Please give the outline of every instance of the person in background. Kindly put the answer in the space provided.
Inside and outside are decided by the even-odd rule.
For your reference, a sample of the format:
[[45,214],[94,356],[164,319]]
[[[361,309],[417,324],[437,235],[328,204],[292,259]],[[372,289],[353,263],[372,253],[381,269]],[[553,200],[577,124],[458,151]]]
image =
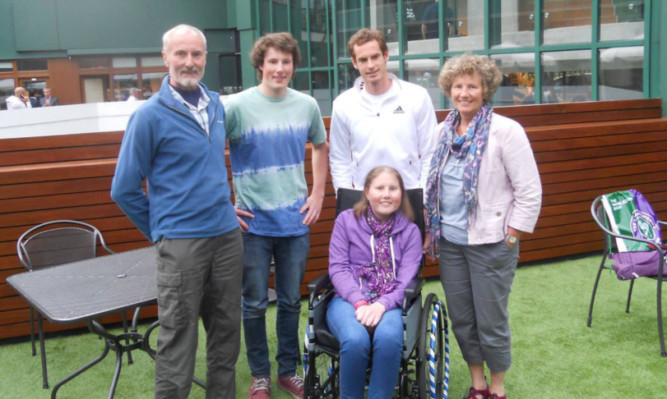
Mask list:
[[[122,143],[111,190],[112,198],[145,236],[157,247],[157,268],[158,316],[160,324],[155,362],[155,398],[187,398],[190,392],[195,366],[200,314],[206,331],[206,399],[236,399],[235,368],[240,346],[241,294],[243,241],[230,196],[225,158],[224,110],[218,94],[209,90],[200,82],[204,74],[207,54],[205,37],[199,29],[188,25],[179,25],[164,33],[162,55],[169,74],[164,79],[159,92],[140,107],[130,117]],[[148,196],[142,188],[143,180],[147,180]]]
[[407,189],[424,188],[434,145],[434,133],[437,123],[432,102],[425,88],[399,79],[387,71],[388,50],[384,35],[377,30],[361,29],[350,38],[348,46],[354,68],[358,70],[360,75],[355,81],[354,86],[340,95],[333,103],[330,132],[330,163],[334,189],[342,188],[361,189],[365,177],[372,168],[380,164],[386,164],[400,171]]
[[327,325],[340,344],[340,398],[364,398],[366,372],[371,356],[372,364],[367,399],[380,399],[391,398],[398,379],[403,342],[402,303],[406,286],[417,274],[422,256],[421,249],[422,245],[420,231],[412,221],[414,217],[400,173],[390,166],[377,166],[369,172],[364,183],[364,196],[353,208],[343,211],[336,219],[329,247],[329,274],[337,296],[330,302],[326,315]]
[[[432,254],[439,252],[439,268],[453,330],[471,376],[471,386],[466,397],[470,399],[506,399],[504,377],[511,364],[511,350],[508,305],[509,295],[519,256],[519,243],[522,235],[533,231],[541,206],[541,183],[534,156],[524,129],[517,122],[494,113],[489,101],[502,81],[502,73],[493,61],[484,56],[466,54],[450,58],[442,68],[438,82],[445,95],[451,98],[455,108],[438,127],[438,143],[432,159],[428,178],[426,198],[428,236],[424,248]],[[485,379],[485,363],[490,371],[490,386]]]
[[7,106],[7,110],[19,110],[32,108],[32,106],[29,95],[25,88],[21,87],[16,87],[14,90],[14,95],[7,98],[6,101]]
[[[327,175],[328,146],[325,128],[316,99],[288,87],[300,58],[299,45],[289,32],[266,34],[256,41],[250,54],[251,61],[257,72],[260,84],[233,96],[225,102],[227,116],[226,120],[237,214],[244,234],[243,321],[248,363],[253,378],[247,397],[251,399],[269,399],[271,391],[271,368],[265,321],[271,265],[274,259],[275,290],[277,295],[277,386],[295,398],[303,398],[303,380],[296,370],[300,352],[298,331],[300,308],[300,286],[304,276],[310,244],[309,229],[320,217]],[[312,164],[313,182],[310,196],[305,177],[305,155],[308,140],[312,146]]]
[[142,93],[140,89],[134,87],[129,90],[129,95],[126,101],[131,102],[142,100]]
[[59,105],[59,102],[57,97],[53,96],[50,88],[47,87],[43,89],[44,96],[39,99],[41,106],[46,107]]

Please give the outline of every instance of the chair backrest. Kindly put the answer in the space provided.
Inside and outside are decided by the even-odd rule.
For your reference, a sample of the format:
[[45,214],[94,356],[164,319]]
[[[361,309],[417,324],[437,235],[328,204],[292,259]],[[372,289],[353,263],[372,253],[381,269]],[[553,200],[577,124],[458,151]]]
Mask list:
[[[599,196],[594,204],[599,203],[596,213],[598,223],[604,221],[604,226],[614,234],[616,238],[611,246],[616,248],[621,252],[646,251],[651,250],[649,242],[661,244],[661,235],[657,217],[651,206],[641,193],[634,189],[630,189],[606,194]],[[621,238],[621,236],[637,238],[645,242]]]
[[[408,189],[406,192],[413,210],[415,218],[414,222],[418,227],[422,236],[422,240],[424,239],[425,231],[423,208],[423,189]],[[361,199],[364,191],[341,188],[339,188],[337,192],[336,211],[336,216],[342,211],[353,207],[355,203]]]
[[100,231],[92,225],[83,222],[72,220],[57,220],[44,223],[33,227],[22,234],[17,241],[17,253],[23,266],[29,270],[33,270],[91,258],[96,257],[98,242],[108,253],[114,253],[106,245]]

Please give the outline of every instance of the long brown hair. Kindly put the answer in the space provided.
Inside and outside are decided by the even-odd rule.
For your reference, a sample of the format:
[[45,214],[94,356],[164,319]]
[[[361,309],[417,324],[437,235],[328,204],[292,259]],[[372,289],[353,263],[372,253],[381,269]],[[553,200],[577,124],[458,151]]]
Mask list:
[[383,165],[381,166],[377,166],[370,170],[366,177],[364,184],[364,194],[360,200],[353,207],[355,216],[358,218],[369,208],[369,201],[367,198],[367,193],[374,179],[384,172],[389,173],[395,177],[399,183],[401,194],[401,204],[399,209],[408,220],[414,221],[414,213],[405,189],[404,183],[401,174],[395,169],[392,167]]

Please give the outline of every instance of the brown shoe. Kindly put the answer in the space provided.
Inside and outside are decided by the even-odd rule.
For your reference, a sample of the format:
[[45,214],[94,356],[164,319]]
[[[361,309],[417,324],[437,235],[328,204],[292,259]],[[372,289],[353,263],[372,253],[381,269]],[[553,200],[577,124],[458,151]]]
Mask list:
[[302,399],[304,394],[304,380],[298,375],[296,374],[291,376],[285,376],[283,377],[279,376],[277,382],[277,386],[281,389],[287,392],[295,399]]
[[467,395],[465,395],[463,399],[489,399],[491,398],[488,385],[484,389],[478,390],[471,386],[468,391]]
[[270,378],[266,377],[264,378],[257,378],[253,377],[251,386],[248,393],[248,399],[270,399],[271,387]]

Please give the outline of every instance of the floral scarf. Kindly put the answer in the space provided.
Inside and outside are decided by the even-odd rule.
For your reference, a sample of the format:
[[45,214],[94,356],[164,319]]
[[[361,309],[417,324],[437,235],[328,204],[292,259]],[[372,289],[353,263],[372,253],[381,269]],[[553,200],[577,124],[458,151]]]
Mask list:
[[392,292],[396,286],[396,278],[393,266],[393,262],[390,235],[393,229],[396,219],[396,213],[392,214],[385,222],[381,222],[374,214],[369,207],[365,213],[365,218],[372,231],[373,261],[369,264],[361,266],[357,271],[357,277],[365,279],[368,283],[368,290],[363,293],[367,301],[370,303],[377,301],[382,296]]
[[426,207],[427,212],[426,229],[430,234],[429,253],[434,256],[434,245],[440,235],[439,194],[440,182],[447,154],[464,160],[463,183],[463,194],[470,221],[474,220],[477,201],[477,188],[480,163],[488,141],[490,125],[493,112],[493,108],[485,101],[470,123],[467,132],[459,137],[456,132],[456,127],[460,120],[460,112],[455,109],[448,115],[443,124],[443,132],[432,158],[430,170],[427,180]]

